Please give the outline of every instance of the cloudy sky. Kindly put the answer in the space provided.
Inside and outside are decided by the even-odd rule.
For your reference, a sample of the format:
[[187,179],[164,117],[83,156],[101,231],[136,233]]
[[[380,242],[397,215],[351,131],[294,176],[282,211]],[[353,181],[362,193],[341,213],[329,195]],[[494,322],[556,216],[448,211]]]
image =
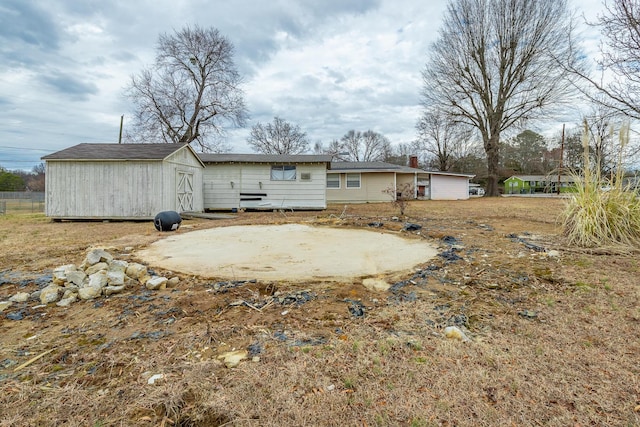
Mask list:
[[[372,130],[382,133],[394,143],[408,143],[415,138],[414,126],[420,111],[420,73],[425,63],[429,45],[435,41],[447,0],[275,0],[268,2],[256,0],[1,0],[0,5],[0,166],[9,169],[31,169],[45,155],[82,142],[117,143],[121,114],[126,129],[132,108],[122,95],[130,76],[153,62],[158,34],[195,24],[219,29],[235,46],[235,61],[244,80],[245,99],[251,118],[246,128],[230,131],[227,143],[233,152],[251,152],[245,141],[251,126],[257,122],[268,123],[276,116],[300,126],[314,142],[327,143],[342,136],[349,130]],[[592,19],[601,9],[601,0],[587,0],[574,4],[577,11]],[[595,51],[597,41],[593,31],[584,25],[587,36],[587,50]],[[547,127],[561,127],[561,123],[546,123]]]

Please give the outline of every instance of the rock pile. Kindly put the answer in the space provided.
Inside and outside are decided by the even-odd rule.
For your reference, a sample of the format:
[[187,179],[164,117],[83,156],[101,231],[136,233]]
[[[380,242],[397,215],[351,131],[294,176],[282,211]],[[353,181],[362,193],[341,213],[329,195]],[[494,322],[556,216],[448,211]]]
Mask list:
[[38,299],[43,304],[55,303],[59,306],[66,307],[78,300],[90,300],[104,296],[108,296],[122,292],[126,289],[143,286],[151,290],[164,289],[174,287],[178,284],[179,278],[175,277],[170,278],[159,276],[151,275],[145,266],[138,263],[115,259],[110,253],[103,249],[92,249],[88,253],[82,263],[78,266],[74,264],[63,265],[54,269],[51,282],[44,288],[33,293],[20,292],[10,297],[8,303],[19,302],[25,302],[31,299]]

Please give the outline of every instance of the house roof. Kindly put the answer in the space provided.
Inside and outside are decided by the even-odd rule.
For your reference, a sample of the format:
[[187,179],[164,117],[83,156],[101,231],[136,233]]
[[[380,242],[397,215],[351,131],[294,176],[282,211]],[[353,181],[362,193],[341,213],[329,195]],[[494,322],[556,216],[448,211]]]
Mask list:
[[359,162],[338,161],[334,162],[331,162],[331,171],[344,171],[367,172],[389,172],[412,173],[424,173],[425,171],[418,169],[379,161],[369,162]]
[[172,154],[186,146],[194,155],[196,154],[188,144],[155,143],[147,144],[127,144],[105,143],[82,143],[42,157],[42,160],[97,160],[101,161],[122,160],[163,160]]
[[415,173],[424,175],[426,174],[468,177],[470,178],[476,176],[472,174],[455,173],[443,171],[431,171],[383,162],[379,161],[375,162],[351,162],[339,161],[331,163],[331,170],[334,172],[385,172],[408,173]]
[[331,155],[308,155],[304,154],[294,155],[256,154],[223,154],[199,153],[198,154],[203,163],[330,163],[331,159]]

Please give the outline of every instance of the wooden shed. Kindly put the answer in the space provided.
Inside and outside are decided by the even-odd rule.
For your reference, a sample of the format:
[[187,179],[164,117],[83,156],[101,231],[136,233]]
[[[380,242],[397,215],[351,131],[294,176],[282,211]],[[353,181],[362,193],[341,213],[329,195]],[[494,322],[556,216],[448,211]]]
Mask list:
[[180,212],[203,211],[202,174],[204,165],[189,144],[104,144],[83,143],[42,157],[46,164],[46,181],[45,214],[54,219],[132,219],[136,220],[153,219],[158,212],[168,210]]
[[203,176],[204,208],[210,210],[259,209],[326,209],[326,172],[330,165],[331,157],[326,155],[276,155],[254,154],[198,154],[205,165]]

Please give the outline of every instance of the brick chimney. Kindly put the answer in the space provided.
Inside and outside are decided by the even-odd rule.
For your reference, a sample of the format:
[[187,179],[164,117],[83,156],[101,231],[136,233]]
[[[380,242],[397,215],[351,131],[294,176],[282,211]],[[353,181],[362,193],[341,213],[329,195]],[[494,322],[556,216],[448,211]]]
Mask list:
[[409,159],[409,167],[414,168],[419,168],[418,165],[418,157],[414,155],[411,155]]

